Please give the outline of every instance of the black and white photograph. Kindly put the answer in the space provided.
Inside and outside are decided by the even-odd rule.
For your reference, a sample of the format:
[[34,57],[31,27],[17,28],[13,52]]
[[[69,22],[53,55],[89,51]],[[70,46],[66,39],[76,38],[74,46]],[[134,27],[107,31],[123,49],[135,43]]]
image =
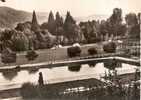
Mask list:
[[141,80],[140,73],[141,69],[140,64],[140,51],[141,44],[140,40],[141,36],[141,0],[0,0],[0,100],[140,100],[140,92]]

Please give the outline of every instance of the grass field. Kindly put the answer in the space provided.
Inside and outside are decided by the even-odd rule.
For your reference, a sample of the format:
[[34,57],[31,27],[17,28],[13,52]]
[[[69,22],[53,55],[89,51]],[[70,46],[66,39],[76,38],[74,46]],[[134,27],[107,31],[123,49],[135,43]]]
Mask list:
[[[28,61],[26,57],[25,58],[26,52],[23,52],[17,53],[17,58],[16,63],[6,64],[2,63],[1,60],[1,56],[0,59],[0,67],[7,66],[17,65],[28,64],[36,63],[45,62],[49,62],[57,60],[65,60],[69,59],[68,55],[67,54],[67,47],[62,47],[64,48],[49,49],[38,50],[36,51],[39,56],[34,60],[32,61]],[[89,45],[85,45],[81,46],[81,50],[82,50],[80,57],[83,57],[88,56],[88,52],[87,52],[89,48],[93,47],[97,48],[98,52],[99,53],[103,53],[102,44],[87,44]]]

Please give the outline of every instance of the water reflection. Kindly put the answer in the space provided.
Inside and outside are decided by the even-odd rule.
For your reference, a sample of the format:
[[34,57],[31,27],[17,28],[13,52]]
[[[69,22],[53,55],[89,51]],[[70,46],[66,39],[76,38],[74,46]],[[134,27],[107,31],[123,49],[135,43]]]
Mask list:
[[111,70],[115,70],[113,69],[118,68],[122,67],[122,63],[120,62],[115,61],[117,60],[110,60],[106,62],[104,62],[104,67],[110,69]]
[[88,64],[89,66],[90,67],[95,67],[97,63],[92,63]]
[[79,72],[81,68],[81,65],[74,65],[72,66],[68,66],[68,70],[74,72]]
[[[105,68],[103,63],[98,63],[94,66],[96,67],[91,67],[87,64],[79,66],[81,67],[81,68],[79,72],[73,72],[68,70],[68,67],[63,66],[61,67],[57,67],[50,69],[46,68],[42,69],[30,70],[31,71],[23,70],[17,72],[9,73],[11,72],[5,73],[7,72],[3,73],[0,73],[0,89],[4,87],[6,87],[6,85],[13,84],[22,84],[26,82],[31,82],[36,84],[38,80],[38,76],[39,72],[41,72],[43,73],[43,77],[46,82],[51,83],[66,81],[76,80],[83,79],[94,78],[99,79],[101,74],[104,74],[106,71],[108,74],[108,69],[106,67]],[[122,68],[117,68],[118,74],[125,72],[128,68],[129,69],[131,70],[126,72],[128,73],[129,72],[133,72],[135,67],[137,66],[133,66],[126,64],[122,64]]]
[[39,70],[39,68],[35,68],[33,69],[34,68],[28,70],[29,74],[34,74],[38,72]]
[[18,72],[16,71],[6,71],[2,72],[2,74],[4,77],[6,79],[11,81],[14,77],[16,77]]

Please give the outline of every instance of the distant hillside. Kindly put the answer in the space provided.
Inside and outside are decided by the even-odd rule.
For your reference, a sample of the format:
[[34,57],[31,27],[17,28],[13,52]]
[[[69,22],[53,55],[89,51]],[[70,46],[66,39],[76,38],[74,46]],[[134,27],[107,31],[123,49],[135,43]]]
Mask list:
[[22,22],[23,21],[30,20],[31,14],[23,11],[19,11],[11,8],[5,7],[0,7],[0,27],[3,28],[8,27],[9,28],[14,27],[17,22]]
[[[31,12],[27,12],[19,10],[13,9],[14,8],[4,7],[0,7],[0,28],[13,28],[17,25],[16,24],[20,22],[31,21],[32,17],[32,13]],[[74,17],[75,20],[79,23],[81,21],[95,20],[94,19],[96,20],[98,19],[102,20],[100,19],[105,19],[109,17],[105,15],[90,15],[92,16],[84,17]],[[45,12],[36,12],[39,24],[44,23],[42,22],[47,22],[48,18],[48,16],[49,14]],[[65,19],[65,17],[63,14],[63,18]]]
[[[32,13],[23,11],[17,10],[11,8],[5,7],[0,7],[0,28],[11,28],[15,27],[17,23],[27,21],[31,21],[32,17]],[[37,13],[37,17],[39,21],[39,23],[42,23],[43,21],[47,21],[48,14],[46,13]]]

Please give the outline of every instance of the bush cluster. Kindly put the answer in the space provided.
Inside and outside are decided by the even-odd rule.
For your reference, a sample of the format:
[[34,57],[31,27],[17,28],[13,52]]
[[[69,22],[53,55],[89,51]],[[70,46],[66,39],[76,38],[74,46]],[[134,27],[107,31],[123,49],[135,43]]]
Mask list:
[[73,57],[80,56],[81,52],[81,48],[77,46],[73,47],[71,47],[67,48],[67,53],[69,57]]
[[1,55],[1,59],[3,63],[12,63],[16,62],[16,53],[12,51],[8,50],[3,50]]
[[31,50],[27,52],[26,57],[28,60],[35,60],[38,56],[38,54],[33,50]]
[[94,55],[98,53],[96,49],[96,48],[93,47],[88,49],[88,54],[90,55]]
[[115,53],[116,51],[116,44],[114,42],[111,42],[104,44],[103,49],[106,53]]

